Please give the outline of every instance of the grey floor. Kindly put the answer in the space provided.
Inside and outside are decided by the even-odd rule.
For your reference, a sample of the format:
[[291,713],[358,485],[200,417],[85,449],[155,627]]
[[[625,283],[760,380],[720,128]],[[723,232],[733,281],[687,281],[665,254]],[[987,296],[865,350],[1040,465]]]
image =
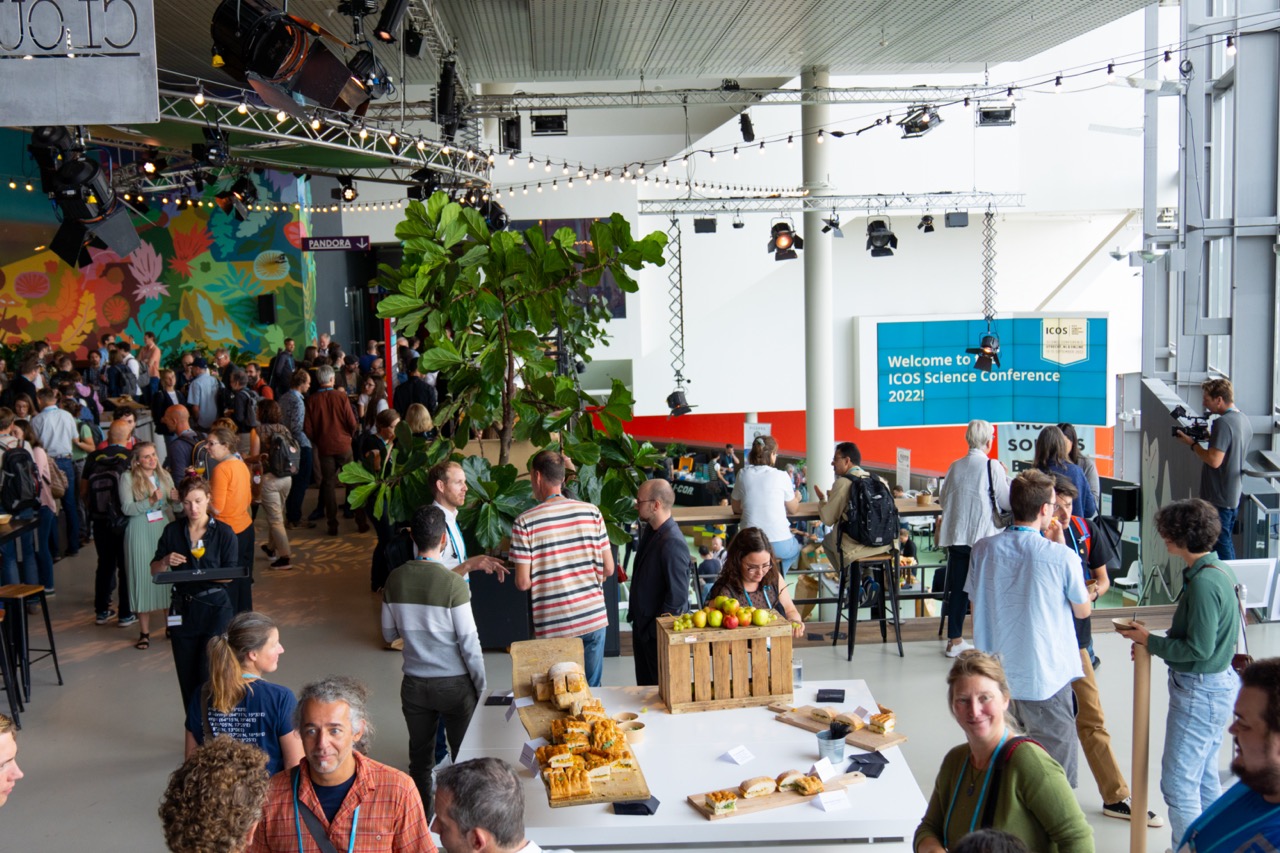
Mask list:
[[[58,595],[51,601],[66,686],[57,686],[49,661],[35,665],[33,694],[19,739],[19,762],[25,773],[0,816],[0,851],[141,851],[164,850],[156,811],[169,772],[180,762],[183,739],[181,703],[169,649],[159,628],[150,651],[135,651],[136,628],[95,627],[92,612],[93,548],[89,547],[79,556],[56,564]],[[342,537],[330,538],[308,531],[297,539],[292,573],[268,573],[260,556],[254,604],[280,623],[285,654],[275,680],[295,689],[308,680],[331,672],[359,676],[373,687],[374,758],[401,768],[407,765],[407,741],[398,701],[399,655],[383,650],[377,627],[379,601],[368,589],[367,561],[374,539],[344,526]],[[859,678],[867,680],[877,699],[899,713],[899,730],[910,737],[902,750],[927,797],[941,756],[963,736],[945,708],[944,679],[948,664],[936,642],[908,643],[904,660],[886,646],[859,646],[853,663],[845,662],[843,649],[811,648],[800,651],[806,679]],[[1097,651],[1104,661],[1099,677],[1115,750],[1125,768],[1130,764],[1132,673],[1127,643],[1113,634],[1098,638]],[[1100,852],[1128,849],[1128,823],[1102,817],[1098,797],[1082,758],[1079,800],[1094,827]],[[1158,794],[1159,762],[1167,703],[1164,666],[1156,661],[1153,674],[1153,735],[1151,776],[1156,810],[1165,813]],[[1264,624],[1249,631],[1255,656],[1280,654],[1280,629]],[[630,658],[605,659],[605,684],[634,684]],[[485,658],[492,687],[510,685],[508,656],[490,652]],[[1148,831],[1149,851],[1164,851],[1171,843],[1166,829]],[[1222,767],[1229,761],[1229,740],[1223,747]]]

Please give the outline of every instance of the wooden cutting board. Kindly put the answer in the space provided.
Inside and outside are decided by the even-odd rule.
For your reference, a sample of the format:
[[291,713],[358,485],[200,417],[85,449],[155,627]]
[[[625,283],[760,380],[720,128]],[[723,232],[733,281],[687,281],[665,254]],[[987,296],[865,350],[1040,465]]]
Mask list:
[[[739,797],[735,811],[717,815],[704,803],[707,792],[688,796],[687,802],[709,820],[721,820],[745,814],[751,814],[810,801],[815,795],[803,795],[793,791],[777,791],[768,795],[747,799]],[[840,790],[865,781],[866,777],[860,772],[854,771],[830,779],[824,785],[826,791]]]
[[[531,679],[534,674],[545,673],[555,663],[573,661],[581,665],[584,659],[582,642],[578,637],[515,642],[511,646],[513,693],[516,698],[533,695]],[[651,795],[638,761],[635,771],[615,772],[608,781],[592,782],[592,793],[587,796],[557,800],[551,800],[549,789],[542,783],[551,808],[648,799]],[[565,717],[568,713],[547,702],[536,702],[532,705],[516,709],[530,739],[545,738],[550,741],[551,721]]]
[[[887,734],[880,734],[873,732],[868,728],[864,728],[848,735],[845,740],[848,745],[864,750],[878,752],[905,742],[909,739],[896,730]],[[776,713],[777,720],[815,733],[829,729],[829,724],[813,719],[810,715],[813,706],[803,706],[788,711]],[[769,710],[778,710],[775,706]]]

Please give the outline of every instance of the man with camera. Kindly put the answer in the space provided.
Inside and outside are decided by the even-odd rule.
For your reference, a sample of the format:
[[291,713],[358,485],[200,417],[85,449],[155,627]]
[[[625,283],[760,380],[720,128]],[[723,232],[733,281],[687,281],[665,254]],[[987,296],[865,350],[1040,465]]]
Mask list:
[[[1200,438],[1178,429],[1174,430],[1175,437],[1189,446],[1205,467],[1202,471],[1199,496],[1217,508],[1221,523],[1221,532],[1214,549],[1219,558],[1225,560],[1235,559],[1232,531],[1235,525],[1242,489],[1242,472],[1245,456],[1253,437],[1253,431],[1247,417],[1234,405],[1233,388],[1228,379],[1211,379],[1202,384],[1203,404],[1207,414],[1218,416],[1210,427],[1207,438]],[[1199,441],[1207,441],[1208,447],[1202,447]]]

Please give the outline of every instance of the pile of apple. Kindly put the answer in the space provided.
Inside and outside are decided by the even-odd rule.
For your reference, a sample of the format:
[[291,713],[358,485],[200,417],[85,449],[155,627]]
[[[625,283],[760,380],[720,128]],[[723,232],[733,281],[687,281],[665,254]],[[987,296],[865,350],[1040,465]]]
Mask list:
[[720,595],[703,608],[676,617],[673,626],[675,632],[694,629],[719,628],[731,629],[754,626],[759,627],[767,626],[780,617],[773,609],[743,606],[735,599]]

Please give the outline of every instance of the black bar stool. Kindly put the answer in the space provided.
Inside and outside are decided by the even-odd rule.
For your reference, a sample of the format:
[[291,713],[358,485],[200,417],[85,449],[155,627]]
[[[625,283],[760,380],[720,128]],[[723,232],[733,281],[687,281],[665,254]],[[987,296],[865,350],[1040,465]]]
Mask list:
[[[841,571],[841,600],[837,614],[837,634],[840,615],[846,603],[846,592],[849,611],[849,627],[847,641],[847,660],[851,661],[854,650],[857,624],[861,621],[879,621],[883,643],[887,640],[887,626],[892,623],[900,657],[905,657],[902,644],[898,586],[899,565],[897,551],[892,551],[887,554],[858,558]],[[871,614],[869,620],[860,620],[857,616],[856,588],[860,585],[854,580],[861,577],[861,570],[865,567],[870,568],[880,587],[876,600],[871,605]],[[886,610],[886,589],[888,593],[889,611]]]
[[[15,636],[18,667],[22,673],[22,694],[24,702],[30,702],[30,664],[48,657],[52,657],[59,686],[64,684],[60,671],[44,586],[29,584],[11,584],[0,587],[0,602],[4,603],[6,612],[12,612],[16,616]],[[41,606],[49,644],[48,648],[31,648],[29,640],[29,628],[25,606],[27,600],[34,597],[38,599]],[[39,656],[32,658],[31,652],[42,652]]]

